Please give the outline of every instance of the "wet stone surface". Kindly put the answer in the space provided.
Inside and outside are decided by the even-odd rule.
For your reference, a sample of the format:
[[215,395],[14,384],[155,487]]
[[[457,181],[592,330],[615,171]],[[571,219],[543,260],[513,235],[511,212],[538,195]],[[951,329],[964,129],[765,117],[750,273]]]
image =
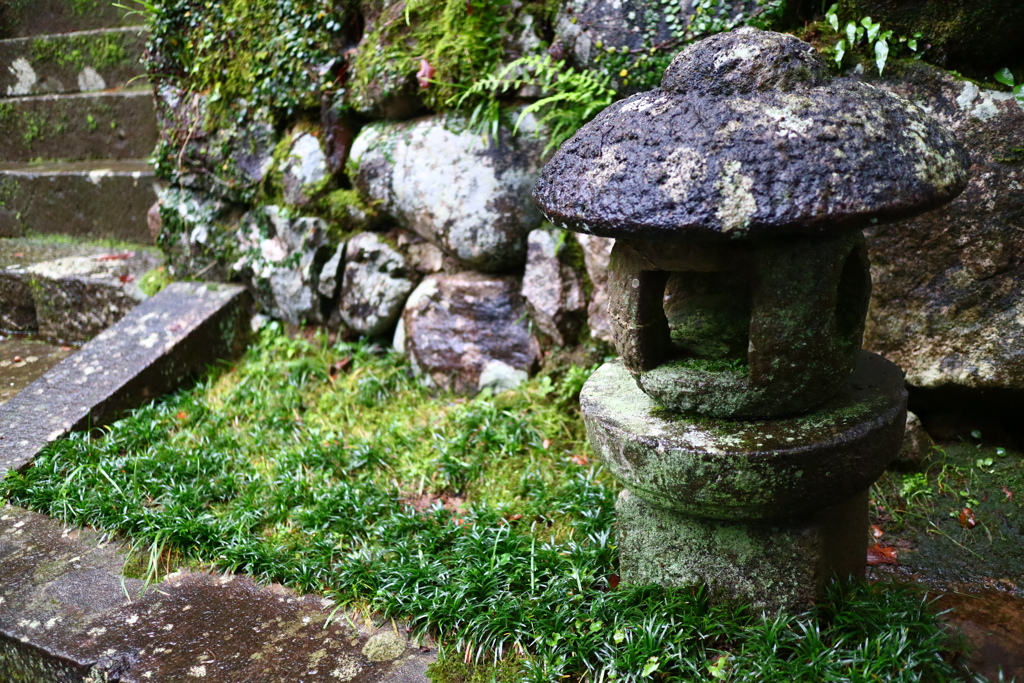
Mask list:
[[123,249],[91,242],[56,241],[45,238],[10,238],[0,240],[0,329],[38,332],[46,336],[70,342],[85,341],[117,321],[146,297],[138,285],[144,274],[163,263],[158,251],[140,246]]
[[75,351],[72,347],[32,338],[22,335],[0,335],[0,404],[4,403],[22,389]]
[[634,584],[654,583],[667,586],[702,584],[707,586],[713,598],[740,599],[758,609],[770,611],[803,609],[813,604],[831,578],[838,576],[862,576],[864,569],[863,541],[867,518],[866,493],[861,493],[833,507],[807,515],[780,521],[726,522],[698,518],[655,506],[627,490],[620,494],[616,507],[621,576],[623,581]]
[[432,656],[411,646],[390,623],[378,629],[354,615],[338,613],[330,600],[295,594],[278,586],[259,587],[246,577],[183,572],[147,589],[140,580],[122,578],[123,550],[91,530],[73,530],[48,517],[6,505],[0,509],[0,655],[0,680],[35,682],[101,680],[128,683],[203,679],[228,683],[300,681],[421,681]]

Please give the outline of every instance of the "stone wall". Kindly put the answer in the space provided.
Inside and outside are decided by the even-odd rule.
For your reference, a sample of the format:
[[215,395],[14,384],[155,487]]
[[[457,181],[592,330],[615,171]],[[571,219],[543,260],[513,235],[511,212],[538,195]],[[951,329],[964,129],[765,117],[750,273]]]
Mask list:
[[[154,82],[161,127],[156,166],[168,184],[150,218],[154,236],[167,254],[175,276],[242,280],[250,285],[264,312],[289,322],[334,325],[347,334],[382,337],[407,352],[425,381],[460,391],[508,387],[537,370],[551,350],[606,344],[610,338],[603,302],[609,241],[566,233],[544,223],[529,196],[538,171],[555,143],[609,101],[657,85],[664,65],[689,41],[742,24],[796,31],[831,56],[838,34],[801,3],[767,0],[677,2],[666,0],[356,0],[257,2],[212,9],[196,0],[162,0],[150,17],[149,71]],[[892,58],[879,78],[870,44],[850,49],[842,64],[851,76],[870,79],[917,102],[959,133],[973,149],[975,178],[959,203],[923,218],[871,231],[876,288],[866,344],[904,364],[915,384],[1024,387],[1019,241],[1024,221],[1020,176],[1024,110],[994,82],[982,85],[921,62],[899,60],[913,54],[893,36]],[[845,22],[859,10],[850,2],[838,12]]]

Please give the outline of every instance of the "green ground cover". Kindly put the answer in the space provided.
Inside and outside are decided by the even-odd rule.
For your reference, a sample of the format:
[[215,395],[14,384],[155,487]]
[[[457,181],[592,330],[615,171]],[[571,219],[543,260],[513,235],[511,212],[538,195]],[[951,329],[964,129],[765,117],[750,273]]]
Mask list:
[[958,667],[958,643],[947,636],[922,593],[890,585],[838,587],[812,613],[765,617],[739,605],[710,605],[701,590],[618,586],[613,524],[615,485],[593,461],[576,407],[578,390],[588,371],[576,368],[532,380],[518,391],[467,399],[427,393],[399,357],[366,344],[330,343],[323,337],[290,339],[271,323],[239,363],[213,370],[199,385],[141,409],[105,430],[101,438],[78,435],[50,446],[30,467],[0,482],[0,496],[77,524],[113,530],[134,545],[142,573],[153,579],[179,562],[241,572],[330,596],[340,604],[408,622],[412,636],[429,633],[441,641],[441,658],[432,675],[446,681],[530,680],[653,681],[937,681],[974,680]]

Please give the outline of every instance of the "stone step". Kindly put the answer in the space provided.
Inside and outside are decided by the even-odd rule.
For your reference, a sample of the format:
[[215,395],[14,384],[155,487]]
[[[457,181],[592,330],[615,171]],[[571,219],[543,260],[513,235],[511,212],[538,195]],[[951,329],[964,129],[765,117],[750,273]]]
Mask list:
[[157,127],[152,92],[149,88],[106,92],[14,97],[0,100],[0,162],[25,162],[36,159],[69,160],[98,159],[132,159],[145,158],[153,151],[157,138]]
[[78,351],[0,406],[0,479],[10,470],[24,466],[49,442],[67,435],[70,431],[101,427],[118,418],[123,412],[180,387],[189,378],[197,375],[213,362],[240,352],[247,340],[252,300],[242,286],[192,282],[171,284],[130,311],[126,316],[87,343]]
[[125,27],[54,35],[0,40],[0,97],[103,91],[109,88],[120,88],[130,85],[145,85],[145,70],[141,58],[145,47],[146,31],[141,27]]
[[0,602],[0,680],[51,683],[74,681],[117,681],[129,683],[206,680],[223,683],[280,682],[427,683],[426,668],[437,656],[421,650],[398,633],[399,627],[389,620],[370,621],[354,610],[341,611],[327,599],[298,595],[278,585],[260,587],[248,577],[179,571],[148,589],[141,580],[124,577],[125,550],[94,529],[68,529],[59,521],[12,505],[0,507]]
[[162,263],[162,256],[153,248],[112,249],[109,245],[68,241],[55,241],[51,238],[15,238],[0,240],[0,328],[11,331],[37,332],[44,336],[68,342],[86,341],[118,321],[146,297],[139,287],[143,275]]
[[154,171],[145,160],[115,160],[32,164],[0,164],[0,237],[19,237],[34,233],[96,239],[113,239],[142,244],[152,244],[153,240],[148,231],[146,215],[156,199]]
[[130,6],[137,5],[131,0],[124,2],[117,0],[3,0],[0,4],[0,38],[10,38],[63,33],[111,27],[141,25],[146,20],[141,12],[129,12],[115,5],[119,4]]

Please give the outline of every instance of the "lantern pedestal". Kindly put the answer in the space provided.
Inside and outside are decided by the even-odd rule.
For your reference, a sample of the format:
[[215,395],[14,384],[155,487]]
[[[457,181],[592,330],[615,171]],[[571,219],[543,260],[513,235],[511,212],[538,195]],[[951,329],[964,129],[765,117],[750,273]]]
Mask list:
[[581,405],[590,441],[605,466],[626,488],[617,505],[621,574],[624,582],[681,585],[705,582],[717,597],[750,602],[763,609],[800,609],[815,601],[830,576],[863,575],[867,516],[866,491],[901,447],[907,400],[901,369],[877,355],[863,351],[843,390],[810,413],[772,420],[730,420],[685,416],[665,410],[638,387],[636,381],[618,360],[604,365],[593,374],[581,391]]
[[652,505],[628,490],[622,490],[616,505],[617,521],[616,528],[620,559],[620,576],[624,582],[639,585],[653,583],[667,586],[706,585],[714,601],[738,601],[769,612],[805,609],[821,597],[829,580],[863,576],[865,563],[864,542],[868,521],[867,490],[838,505],[800,518],[761,522],[725,521],[694,517]]

